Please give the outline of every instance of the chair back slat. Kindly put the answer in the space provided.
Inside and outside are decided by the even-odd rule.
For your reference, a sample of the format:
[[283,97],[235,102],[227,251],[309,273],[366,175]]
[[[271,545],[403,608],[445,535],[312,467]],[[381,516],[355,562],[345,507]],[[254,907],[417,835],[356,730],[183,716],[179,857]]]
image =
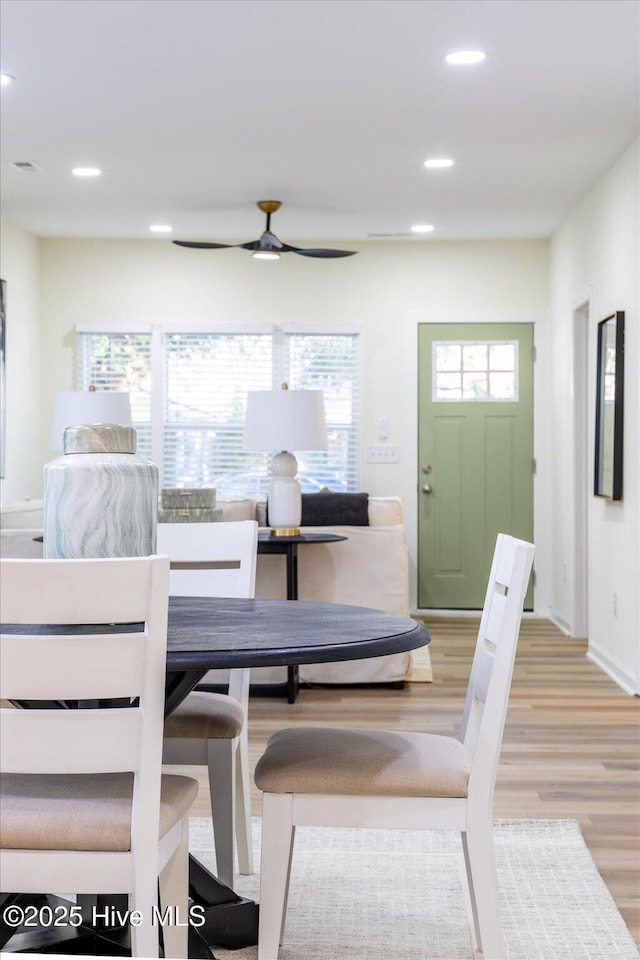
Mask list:
[[516,554],[521,544],[526,542],[513,537],[505,535],[501,535],[500,547],[497,551],[494,579],[495,583],[504,587],[509,587],[513,582],[515,570]]
[[[75,624],[129,623],[144,620],[148,612],[151,583],[147,558],[132,557],[115,560],[106,559],[97,576],[101,590],[95,590],[96,571],[80,559],[49,560],[50,567],[30,567],[26,577],[28,560],[4,560],[2,581],[0,585],[0,614],[4,623]],[[122,589],[123,576],[121,567],[116,566],[124,562],[127,572],[124,579],[128,581],[128,589]]]
[[498,764],[524,601],[535,551],[534,545],[500,533],[496,543],[478,635],[463,714],[460,738],[473,753],[473,758],[469,789],[482,789],[492,796]]
[[2,770],[6,773],[76,774],[89,773],[134,772],[140,768],[142,717],[141,711],[136,709],[42,710],[6,708],[1,711],[0,748],[2,752]]
[[483,632],[483,638],[489,641],[495,646],[498,646],[502,639],[502,631],[507,601],[507,596],[502,590],[502,586],[496,583],[496,586],[491,597],[489,605],[488,614]]
[[[157,854],[166,660],[169,571],[169,557],[161,556],[133,558],[66,560],[0,560],[0,579],[3,628],[0,637],[0,672],[4,699],[30,701],[30,710],[8,709],[2,712],[0,770],[37,773],[102,773],[106,771],[128,771],[134,773],[131,844],[150,863]],[[95,709],[44,709],[51,700],[102,699],[104,694],[135,699],[129,707],[98,704]],[[68,627],[76,625],[110,625],[91,635],[86,631],[74,636]],[[37,625],[20,638],[14,630],[21,625]],[[51,687],[46,684],[46,669],[51,669]],[[47,701],[40,709],[34,702],[41,699]]]
[[495,660],[495,648],[492,650],[486,648],[481,651],[479,660],[474,693],[476,699],[482,703],[486,701]]
[[176,596],[199,596],[249,598],[255,595],[255,587],[258,525],[256,521],[232,521],[217,523],[158,523],[158,550],[169,555],[171,560],[170,593]]
[[[146,632],[68,636],[44,635],[5,635],[2,648],[2,671],[0,675],[0,697],[4,699],[25,700],[57,699],[61,700],[134,698],[143,690],[148,638]],[[30,669],[24,670],[25,658]]]

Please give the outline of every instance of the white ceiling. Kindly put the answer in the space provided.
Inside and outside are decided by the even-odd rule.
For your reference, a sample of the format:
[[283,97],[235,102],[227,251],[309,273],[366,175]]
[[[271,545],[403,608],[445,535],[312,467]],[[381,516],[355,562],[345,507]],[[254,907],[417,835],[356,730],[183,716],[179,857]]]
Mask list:
[[[640,4],[635,0],[1,0],[1,71],[15,76],[15,83],[2,89],[2,216],[41,236],[148,238],[150,223],[171,223],[174,238],[238,241],[257,238],[265,222],[254,201],[279,198],[284,204],[271,226],[285,243],[314,238],[353,242],[375,233],[406,233],[414,223],[434,223],[433,239],[547,237],[639,133]],[[456,69],[443,62],[446,52],[471,48],[488,52],[484,64]],[[97,165],[104,173],[99,179],[81,181],[69,172],[77,165]],[[456,159],[450,170],[425,171],[422,161],[433,155]],[[10,162],[28,160],[42,168],[38,173],[17,173]]]

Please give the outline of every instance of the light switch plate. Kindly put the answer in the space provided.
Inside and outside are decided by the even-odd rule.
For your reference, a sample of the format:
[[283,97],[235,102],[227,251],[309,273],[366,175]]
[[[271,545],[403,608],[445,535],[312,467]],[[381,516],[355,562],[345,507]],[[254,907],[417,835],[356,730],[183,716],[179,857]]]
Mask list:
[[381,444],[369,444],[367,447],[367,463],[399,463],[399,445],[395,444],[379,443]]

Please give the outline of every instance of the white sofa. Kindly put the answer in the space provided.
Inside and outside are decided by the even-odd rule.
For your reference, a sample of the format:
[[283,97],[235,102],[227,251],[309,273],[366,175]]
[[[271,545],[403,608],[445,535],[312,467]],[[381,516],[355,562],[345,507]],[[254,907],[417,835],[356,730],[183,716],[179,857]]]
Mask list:
[[[403,504],[399,497],[370,497],[368,503],[369,526],[328,526],[302,527],[303,532],[327,532],[347,537],[344,541],[303,546],[298,549],[298,587],[299,599],[367,606],[409,616],[408,557],[404,524]],[[335,684],[395,682],[405,680],[411,671],[411,653],[400,653],[375,659],[300,666],[300,680],[307,683]],[[42,556],[42,545],[32,538],[42,534],[42,501],[34,500],[6,506],[0,512],[1,556]],[[286,599],[286,561],[284,556],[263,554],[258,556],[256,596],[261,598]],[[221,498],[216,501],[223,511],[223,520],[256,519],[264,526],[265,504],[250,498]],[[252,682],[278,682],[283,679],[285,668],[259,668],[252,672]]]
[[[371,607],[409,616],[409,584],[408,561],[402,501],[397,497],[371,497],[368,504],[369,526],[335,526],[301,527],[302,532],[322,532],[338,534],[347,537],[344,541],[303,546],[298,549],[298,594],[300,600],[311,600]],[[380,658],[335,663],[300,665],[301,682],[338,684],[349,683],[392,682],[406,680],[411,668],[411,653],[401,653]],[[285,557],[261,554],[258,559],[256,587],[256,597],[282,598],[286,597]]]

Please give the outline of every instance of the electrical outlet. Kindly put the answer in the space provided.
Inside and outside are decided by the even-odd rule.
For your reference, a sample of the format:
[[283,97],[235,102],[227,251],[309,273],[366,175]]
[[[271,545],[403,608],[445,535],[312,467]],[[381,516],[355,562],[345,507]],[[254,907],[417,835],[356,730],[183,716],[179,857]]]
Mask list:
[[399,445],[393,444],[382,443],[380,444],[369,444],[367,447],[367,463],[399,463]]

